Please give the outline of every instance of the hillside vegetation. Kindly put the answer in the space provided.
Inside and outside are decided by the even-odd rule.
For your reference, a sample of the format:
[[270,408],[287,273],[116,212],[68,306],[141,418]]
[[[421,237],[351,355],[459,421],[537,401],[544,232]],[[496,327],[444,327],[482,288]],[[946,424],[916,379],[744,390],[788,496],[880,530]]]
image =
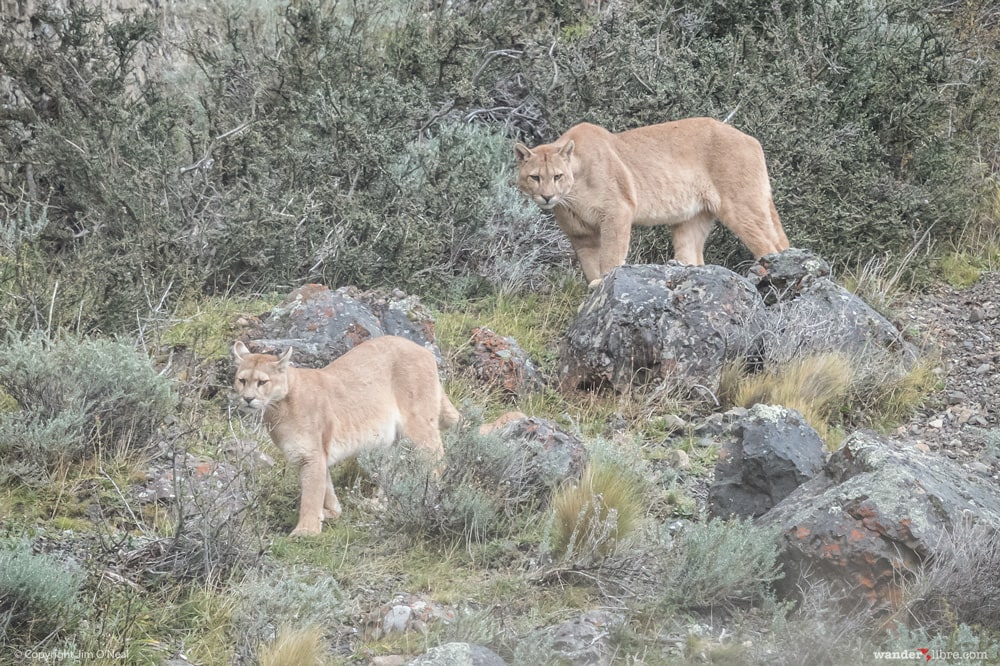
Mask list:
[[[858,380],[837,357],[798,358],[749,380],[734,370],[720,405],[692,404],[658,391],[564,394],[555,390],[556,346],[587,292],[570,248],[552,220],[515,190],[513,144],[549,142],[578,121],[620,130],[690,116],[718,117],[760,140],[768,158],[776,205],[793,246],[812,249],[886,311],[900,286],[920,286],[936,272],[963,284],[1000,265],[997,235],[1000,200],[1000,10],[988,0],[928,4],[914,0],[613,0],[607,3],[538,0],[427,2],[226,1],[155,12],[37,8],[32,18],[0,16],[0,457],[0,664],[56,654],[66,663],[328,664],[363,664],[380,655],[416,655],[448,640],[485,644],[512,664],[560,664],[549,628],[592,608],[622,615],[604,636],[616,663],[828,664],[872,662],[875,649],[999,650],[995,615],[953,604],[954,590],[973,585],[988,597],[997,577],[966,549],[916,581],[890,623],[835,603],[820,582],[794,603],[777,598],[774,532],[747,522],[702,521],[706,483],[718,452],[692,435],[670,452],[662,443],[686,419],[731,405],[802,398],[802,373],[824,371],[832,387],[803,408],[833,446],[853,426],[895,427],[936,381],[931,357],[892,387]],[[298,481],[251,416],[238,414],[227,402],[230,345],[248,316],[261,314],[302,283],[404,290],[432,307],[451,396],[467,419],[447,440],[446,474],[407,450],[366,456],[333,472],[346,511],[316,539],[288,539],[297,512]],[[540,489],[524,479],[524,452],[476,427],[511,408],[546,417],[584,439],[591,462],[579,483]],[[517,337],[550,386],[520,400],[476,381],[462,363],[473,325]],[[400,594],[442,614],[407,632],[383,632],[383,620]],[[667,229],[636,231],[629,261],[659,263],[672,256]],[[706,260],[741,270],[752,257],[721,227],[708,240]],[[136,499],[154,478],[167,478],[171,502]]]

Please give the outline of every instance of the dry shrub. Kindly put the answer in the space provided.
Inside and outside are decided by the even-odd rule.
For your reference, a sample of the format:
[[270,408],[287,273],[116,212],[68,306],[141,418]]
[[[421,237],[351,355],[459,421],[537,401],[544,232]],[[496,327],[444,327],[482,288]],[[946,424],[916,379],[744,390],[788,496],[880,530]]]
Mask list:
[[959,624],[977,625],[993,632],[1000,631],[1000,531],[987,523],[964,520],[955,524],[950,531],[943,531],[932,549],[933,553],[928,564],[906,587],[904,609],[921,628],[949,631]]
[[778,551],[775,528],[757,527],[752,521],[731,521],[713,520],[706,523],[691,524],[681,533],[673,547],[665,589],[664,603],[672,606],[693,609],[733,608],[771,598],[771,584],[782,577],[781,568],[777,561]]

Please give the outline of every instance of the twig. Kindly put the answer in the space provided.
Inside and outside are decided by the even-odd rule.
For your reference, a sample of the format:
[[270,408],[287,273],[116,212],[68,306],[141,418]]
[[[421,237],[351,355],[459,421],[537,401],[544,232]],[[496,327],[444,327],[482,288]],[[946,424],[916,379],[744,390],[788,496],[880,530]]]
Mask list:
[[743,102],[739,102],[736,106],[726,117],[722,123],[729,124],[732,119],[738,111],[742,103]]

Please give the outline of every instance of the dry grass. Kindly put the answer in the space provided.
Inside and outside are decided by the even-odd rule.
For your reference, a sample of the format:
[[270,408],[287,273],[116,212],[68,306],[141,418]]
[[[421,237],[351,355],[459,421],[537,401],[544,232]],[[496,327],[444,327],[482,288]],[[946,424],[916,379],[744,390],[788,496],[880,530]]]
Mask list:
[[285,627],[279,633],[275,640],[261,649],[259,657],[259,666],[320,666],[331,663],[323,646],[323,631],[318,627],[307,627],[303,629],[292,629]]
[[731,405],[750,407],[756,404],[772,404],[781,405],[798,411],[817,432],[830,444],[832,417],[847,401],[855,374],[850,359],[840,353],[824,353],[797,358],[754,375],[747,376],[732,366],[724,372],[722,393],[732,399]]
[[613,464],[593,463],[585,470],[580,482],[561,488],[552,501],[553,521],[549,546],[554,554],[568,560],[599,560],[614,553],[621,541],[633,532],[644,512],[643,495],[633,475]]

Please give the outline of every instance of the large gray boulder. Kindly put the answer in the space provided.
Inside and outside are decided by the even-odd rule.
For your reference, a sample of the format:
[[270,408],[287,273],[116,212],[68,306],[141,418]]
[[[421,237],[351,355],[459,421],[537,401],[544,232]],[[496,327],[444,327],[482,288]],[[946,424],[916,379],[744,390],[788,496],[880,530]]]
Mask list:
[[333,290],[318,284],[308,284],[294,290],[277,306],[261,317],[259,323],[246,332],[244,337],[252,351],[259,353],[279,353],[290,347],[296,348],[295,363],[303,367],[322,367],[368,339],[385,335],[394,335],[404,337],[432,351],[442,366],[442,357],[435,343],[433,318],[417,297],[408,295],[398,290],[388,293],[380,291],[363,292],[353,287],[343,287]]
[[765,513],[790,494],[799,486],[821,471],[826,458],[826,448],[823,440],[798,412],[784,407],[758,404],[731,424],[728,431],[719,437],[721,445],[713,482],[708,492],[708,507],[711,515],[719,518],[742,517],[756,517]]
[[813,353],[839,352],[852,356],[871,355],[874,361],[884,365],[884,358],[901,367],[909,367],[917,357],[917,350],[888,319],[857,296],[832,280],[830,267],[826,262],[809,251],[793,248],[780,253],[765,255],[749,273],[749,279],[761,294],[767,306],[765,333],[762,337],[764,359],[780,362],[791,356]]
[[890,608],[899,600],[902,582],[935,553],[942,535],[964,521],[972,521],[986,525],[995,532],[1000,526],[1000,498],[993,484],[947,460],[887,441],[874,433],[856,432],[829,458],[822,471],[758,519],[759,524],[780,526],[782,537],[781,562],[787,574],[781,584],[791,595],[803,580],[822,578],[853,600],[863,599],[876,608]]
[[752,355],[761,323],[762,299],[749,281],[721,266],[686,266],[673,261],[665,265],[625,265],[612,270],[582,304],[562,343],[560,351],[560,380],[564,390],[587,389],[608,386],[619,389],[661,379],[671,387],[691,387],[697,385],[714,392],[718,386],[723,364],[728,360]]
[[560,347],[560,386],[565,390],[625,387],[663,381],[669,389],[687,389],[710,395],[718,389],[723,366],[729,361],[744,362],[748,368],[776,366],[803,355],[839,352],[859,360],[858,366],[881,374],[906,371],[917,357],[917,351],[887,318],[829,278],[830,265],[806,250],[793,249],[763,257],[747,278],[719,266],[684,266],[680,264],[621,266],[612,271],[582,304]]

